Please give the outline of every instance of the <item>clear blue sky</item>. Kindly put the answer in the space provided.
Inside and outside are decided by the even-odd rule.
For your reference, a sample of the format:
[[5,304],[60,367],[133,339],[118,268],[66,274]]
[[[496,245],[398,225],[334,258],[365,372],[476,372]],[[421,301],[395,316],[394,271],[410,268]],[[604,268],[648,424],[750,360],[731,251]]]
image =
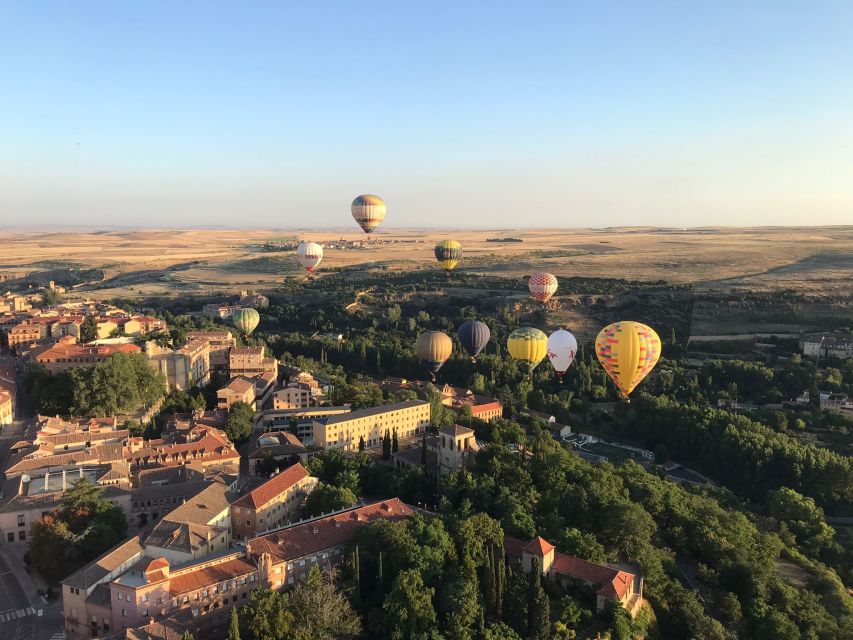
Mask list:
[[358,193],[379,193],[389,204],[388,226],[543,226],[817,224],[853,224],[853,2],[787,1],[639,2],[362,1],[358,2],[140,2],[7,0],[0,5],[0,224],[39,223],[161,225],[350,226],[349,202]]

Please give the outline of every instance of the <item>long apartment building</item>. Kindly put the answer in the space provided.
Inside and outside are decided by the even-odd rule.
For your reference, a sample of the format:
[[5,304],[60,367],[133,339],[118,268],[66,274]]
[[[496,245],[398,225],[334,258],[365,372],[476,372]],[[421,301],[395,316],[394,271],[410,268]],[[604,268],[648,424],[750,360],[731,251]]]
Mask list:
[[166,379],[168,390],[186,390],[197,386],[206,384],[210,378],[210,343],[206,340],[198,338],[191,341],[181,348],[174,350],[160,347],[153,341],[146,342],[145,351],[152,365],[163,374]]
[[380,445],[386,431],[392,433],[396,431],[398,438],[403,439],[423,433],[430,423],[431,411],[431,403],[420,400],[410,400],[404,402],[357,410],[342,414],[316,419],[312,425],[313,436],[312,440],[314,447],[324,449],[341,449],[353,452],[358,449],[360,439],[364,440],[366,447]]
[[[179,566],[166,566],[166,560],[146,557],[144,561],[138,563],[135,592],[128,595],[137,602],[146,594],[150,603],[157,593],[162,604],[155,611],[150,607],[141,610],[148,616],[141,615],[139,605],[134,610],[135,618],[141,625],[127,632],[126,638],[179,637],[188,630],[198,636],[212,627],[220,628],[227,624],[231,608],[246,603],[253,588],[279,589],[303,579],[314,565],[324,569],[333,567],[343,560],[346,546],[360,527],[380,519],[397,520],[411,517],[413,510],[396,497],[378,503],[352,508],[330,515],[301,522],[249,540],[244,551],[238,551]],[[113,608],[123,606],[112,601]],[[131,609],[124,607],[130,618]]]

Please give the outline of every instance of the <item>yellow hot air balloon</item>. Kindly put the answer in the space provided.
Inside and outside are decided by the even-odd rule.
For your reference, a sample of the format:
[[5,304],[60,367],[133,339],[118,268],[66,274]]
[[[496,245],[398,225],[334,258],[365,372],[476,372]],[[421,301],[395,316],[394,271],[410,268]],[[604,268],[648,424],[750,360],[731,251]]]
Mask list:
[[458,241],[452,240],[444,240],[435,245],[434,252],[436,259],[441,267],[448,273],[456,267],[461,256],[462,250],[462,246]]
[[543,332],[538,329],[529,327],[515,329],[510,335],[507,341],[508,351],[513,358],[525,364],[528,368],[530,375],[534,369],[547,356],[547,337]]
[[427,331],[420,334],[416,341],[415,350],[420,364],[430,375],[433,381],[435,380],[435,375],[451,355],[453,346],[452,341],[447,335],[439,331]]
[[596,354],[600,363],[619,389],[623,397],[628,401],[628,396],[658,362],[661,350],[661,341],[656,332],[646,325],[632,321],[621,321],[609,325],[600,331],[596,340]]

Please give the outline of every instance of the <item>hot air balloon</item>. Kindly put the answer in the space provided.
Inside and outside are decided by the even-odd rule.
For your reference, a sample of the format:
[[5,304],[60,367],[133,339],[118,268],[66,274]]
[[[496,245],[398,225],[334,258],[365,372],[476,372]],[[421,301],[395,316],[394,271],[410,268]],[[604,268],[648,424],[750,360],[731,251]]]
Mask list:
[[255,330],[259,323],[260,319],[259,313],[253,308],[241,308],[234,312],[232,316],[232,324],[245,336],[249,336]]
[[366,194],[358,196],[354,199],[351,206],[352,216],[366,233],[370,233],[375,230],[385,217],[386,213],[386,207],[385,203],[379,196]]
[[297,248],[297,257],[301,265],[310,273],[319,265],[323,257],[323,249],[321,245],[313,242],[301,242]]
[[548,301],[554,294],[557,290],[558,284],[557,278],[552,274],[544,272],[540,272],[532,275],[529,279],[528,286],[533,298],[538,301],[544,303]]
[[417,339],[415,347],[416,354],[422,368],[429,372],[433,381],[435,380],[435,375],[449,358],[452,352],[452,342],[449,336],[440,331],[427,331],[420,334]]
[[558,376],[559,381],[562,382],[563,376],[569,367],[574,361],[577,350],[577,342],[572,333],[561,328],[551,334],[547,340],[547,355]]
[[628,400],[628,396],[657,363],[661,350],[660,338],[654,330],[643,324],[632,321],[620,321],[607,326],[597,335],[595,350],[600,363],[619,389],[624,399]]
[[436,245],[434,249],[435,256],[441,267],[449,274],[451,270],[455,268],[461,256],[462,250],[461,244],[457,241],[453,240],[443,240]]
[[532,375],[532,372],[535,368],[545,357],[547,353],[547,337],[543,332],[535,328],[526,327],[514,330],[510,335],[507,341],[508,351],[513,358],[525,364],[528,368],[528,373]]
[[458,336],[461,344],[471,357],[471,362],[476,362],[476,357],[485,347],[490,339],[490,329],[485,323],[473,320],[469,320],[461,325],[458,331]]

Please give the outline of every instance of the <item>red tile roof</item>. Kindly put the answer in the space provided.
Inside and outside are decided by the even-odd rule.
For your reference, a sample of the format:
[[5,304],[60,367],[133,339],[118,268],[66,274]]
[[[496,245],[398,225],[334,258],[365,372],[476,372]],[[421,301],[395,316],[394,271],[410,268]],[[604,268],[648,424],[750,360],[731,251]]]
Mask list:
[[555,549],[555,546],[540,536],[539,535],[524,546],[524,550],[543,558],[546,554]]
[[297,463],[288,468],[234,502],[232,506],[256,510],[262,508],[277,496],[289,489],[302,479],[308,477],[308,472],[301,464]]
[[171,576],[170,583],[170,596],[176,596],[200,589],[208,588],[218,583],[239,577],[249,575],[256,572],[256,568],[254,564],[242,558],[233,558],[217,564],[212,565],[175,576]]
[[249,540],[247,546],[253,556],[269,553],[278,562],[287,561],[343,545],[351,539],[356,529],[369,522],[382,519],[397,520],[409,517],[415,512],[398,498],[392,498],[386,500],[283,529]]

